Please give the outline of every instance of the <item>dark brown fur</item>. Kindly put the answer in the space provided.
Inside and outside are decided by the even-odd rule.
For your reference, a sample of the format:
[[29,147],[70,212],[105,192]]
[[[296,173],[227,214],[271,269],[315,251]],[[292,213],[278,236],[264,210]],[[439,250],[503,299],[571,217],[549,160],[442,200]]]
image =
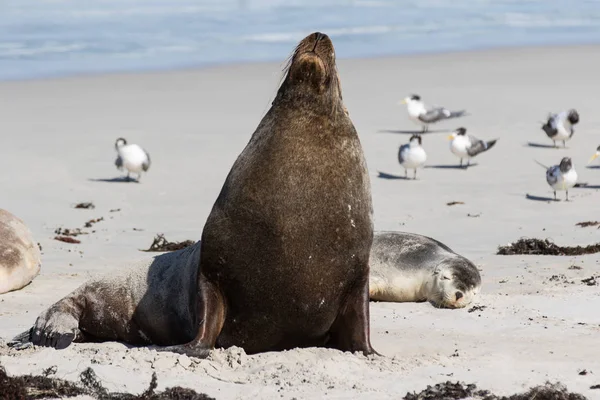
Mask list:
[[249,353],[309,346],[328,346],[350,351],[373,352],[369,341],[368,262],[373,233],[369,179],[359,139],[342,103],[340,85],[336,70],[332,44],[327,36],[317,33],[304,38],[294,53],[285,79],[271,107],[232,168],[204,228],[202,239],[200,286],[205,298],[199,302],[200,314],[214,317],[202,324],[198,337],[189,344],[170,350],[193,353],[216,346],[241,346]]
[[131,273],[130,277],[93,281],[83,286],[42,313],[31,330],[19,336],[17,342],[30,340],[35,344],[64,348],[73,341],[102,340],[121,340],[129,343],[167,345],[161,349],[205,358],[213,347],[239,346],[249,353],[313,346],[325,346],[368,354],[373,353],[369,336],[369,313],[368,264],[373,235],[370,183],[358,135],[343,105],[333,46],[327,35],[316,33],[304,39],[296,49],[275,100],[231,170],[204,227],[201,243],[180,251],[159,256],[143,272]]

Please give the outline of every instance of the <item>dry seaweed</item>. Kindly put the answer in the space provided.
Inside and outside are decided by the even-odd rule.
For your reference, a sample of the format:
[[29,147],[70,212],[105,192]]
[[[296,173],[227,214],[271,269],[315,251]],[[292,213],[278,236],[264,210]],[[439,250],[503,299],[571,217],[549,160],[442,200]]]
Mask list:
[[99,217],[101,218],[92,219],[86,222],[84,225],[85,228],[90,228],[96,223],[104,220],[104,218],[103,217]]
[[525,393],[508,396],[498,396],[493,394],[486,390],[478,390],[475,384],[470,384],[466,385],[459,382],[453,383],[447,380],[447,382],[430,386],[419,393],[407,393],[403,400],[458,400],[467,398],[481,400],[584,400],[587,398],[582,395],[568,392],[565,386],[559,383],[554,384],[549,383],[531,388]]
[[146,250],[141,250],[147,252],[167,252],[179,250],[183,249],[190,246],[194,244],[195,242],[191,240],[187,240],[180,242],[170,242],[165,238],[163,234],[157,234],[152,243],[150,247]]
[[498,400],[533,400],[531,399],[540,400],[587,400],[587,398],[580,394],[568,392],[567,388],[563,384],[559,383],[553,384],[548,382],[544,385],[542,385],[531,388],[526,392],[522,394],[517,394],[506,397],[498,397]]
[[580,246],[559,246],[547,239],[542,240],[533,238],[523,238],[506,246],[499,246],[497,254],[500,255],[549,255],[574,256],[579,255],[592,254],[600,252],[600,243],[589,245],[584,247]]
[[582,222],[576,223],[576,226],[583,227],[597,226],[600,225],[600,221],[584,221],[586,222]]
[[87,234],[87,232],[83,232],[80,228],[68,229],[70,228],[57,228],[54,232],[55,234],[65,236],[73,236],[73,237],[84,234]]
[[55,240],[67,243],[77,244],[81,243],[81,241],[72,237],[68,236],[55,236],[54,239]]
[[51,378],[48,376],[56,373],[56,369],[51,367],[44,371],[44,376],[35,376],[29,375],[9,377],[4,369],[0,364],[0,400],[17,400],[50,398],[67,398],[82,395],[88,395],[100,400],[215,400],[206,394],[198,393],[193,390],[179,387],[168,388],[162,392],[156,393],[157,383],[156,373],[153,373],[151,381],[146,391],[139,395],[123,393],[110,393],[103,386],[92,369],[88,368],[81,373],[79,384],[55,378]]
[[494,397],[484,397],[487,396],[491,396],[488,391],[478,390],[475,384],[471,384],[465,385],[459,382],[454,383],[447,381],[448,382],[437,384],[434,386],[427,386],[427,388],[419,393],[407,393],[403,400],[445,400],[464,399],[468,397],[473,397],[478,396],[479,398],[490,399],[494,399]]
[[468,313],[471,313],[477,311],[482,311],[486,309],[486,306],[482,305],[476,305],[474,306],[468,310]]
[[83,202],[75,205],[74,208],[79,209],[94,209],[95,207],[95,205],[93,203],[89,202]]
[[598,281],[600,280],[598,276],[591,276],[590,278],[582,279],[581,282],[589,286],[594,286],[598,285]]
[[9,377],[6,373],[5,369],[0,365],[0,400],[42,399],[43,398],[53,397],[53,398],[86,394],[85,390],[70,382],[44,376],[33,376],[29,375],[14,377]]

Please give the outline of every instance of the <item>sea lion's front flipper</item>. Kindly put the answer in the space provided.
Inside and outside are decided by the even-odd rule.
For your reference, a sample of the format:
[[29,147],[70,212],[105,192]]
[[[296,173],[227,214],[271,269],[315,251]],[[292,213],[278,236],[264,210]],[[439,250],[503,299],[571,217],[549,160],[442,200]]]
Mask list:
[[218,337],[221,332],[225,318],[225,305],[223,297],[220,291],[214,284],[207,281],[201,274],[199,278],[198,291],[198,331],[195,338],[190,342],[182,345],[178,345],[156,348],[157,351],[168,351],[187,355],[193,357],[202,358],[206,358],[215,346]]
[[14,337],[11,341],[7,342],[8,347],[18,350],[24,350],[34,345],[31,341],[31,335],[32,327],[26,331]]
[[82,339],[83,335],[79,328],[80,308],[72,297],[67,297],[54,304],[40,315],[32,328],[16,336],[8,345],[18,350],[25,349],[33,345],[52,347],[56,349],[63,349],[69,346],[73,341],[77,341]]

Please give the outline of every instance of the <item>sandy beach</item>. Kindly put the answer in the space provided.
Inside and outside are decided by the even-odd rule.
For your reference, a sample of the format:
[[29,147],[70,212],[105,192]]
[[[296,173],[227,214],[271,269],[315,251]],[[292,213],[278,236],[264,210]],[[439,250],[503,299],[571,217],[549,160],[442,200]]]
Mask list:
[[[600,256],[496,256],[497,247],[524,237],[549,238],[561,246],[600,243],[600,229],[575,226],[578,222],[599,220],[600,169],[585,167],[600,142],[597,85],[600,56],[598,45],[515,49],[385,58],[338,60],[345,104],[358,131],[370,171],[376,230],[400,230],[431,236],[473,261],[481,270],[483,286],[476,311],[437,309],[427,303],[371,303],[371,342],[382,356],[367,357],[323,349],[302,349],[249,356],[237,348],[215,350],[207,361],[114,343],[73,345],[64,351],[38,348],[17,352],[0,344],[0,362],[11,375],[35,373],[56,364],[58,377],[76,381],[80,372],[91,366],[109,390],[139,393],[147,386],[153,371],[157,372],[159,389],[180,384],[219,399],[354,398],[395,399],[441,381],[464,381],[506,396],[546,382],[562,382],[571,390],[594,400],[600,393],[589,386],[600,384],[600,289],[581,280],[600,275]],[[200,238],[203,226],[229,169],[272,102],[281,77],[283,61],[170,72],[109,75],[0,83],[0,108],[3,149],[0,159],[0,206],[25,220],[42,248],[42,273],[26,288],[0,296],[0,338],[7,340],[31,326],[40,312],[90,278],[116,270],[156,253],[144,253],[158,232],[173,241]],[[436,125],[422,139],[429,160],[416,181],[395,178],[405,175],[397,160],[398,149],[416,128],[398,101],[411,93],[419,93],[425,102],[468,111],[470,116]],[[110,182],[122,174],[114,167],[114,141],[120,136],[147,149],[153,165],[139,183]],[[548,202],[553,193],[545,180],[545,171],[533,161],[554,166],[566,155],[572,158],[580,180],[589,186],[571,190],[571,202]],[[446,135],[461,125],[479,139],[499,139],[494,149],[478,156],[469,170],[457,169],[458,159],[450,152]],[[548,113],[576,107],[582,118],[566,150],[539,146],[553,144],[539,127]],[[53,240],[57,228],[83,228],[85,221],[102,217],[75,245]],[[94,202],[95,209],[73,209],[78,202]],[[454,200],[465,204],[446,206]]]

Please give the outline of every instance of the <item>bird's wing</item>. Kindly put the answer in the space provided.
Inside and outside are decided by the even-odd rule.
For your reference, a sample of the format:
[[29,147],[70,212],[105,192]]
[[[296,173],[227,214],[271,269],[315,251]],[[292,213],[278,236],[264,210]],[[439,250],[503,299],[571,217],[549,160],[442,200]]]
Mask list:
[[467,148],[467,154],[472,157],[486,150],[487,150],[488,147],[486,142],[482,140],[480,140],[475,137],[471,135],[467,135],[468,138],[470,142],[470,144]]
[[439,121],[450,117],[451,113],[450,111],[443,107],[436,107],[427,110],[424,114],[419,115],[418,119],[425,123],[431,123]]
[[115,166],[120,170],[122,170],[123,166],[123,160],[119,154],[117,158],[115,161]]
[[553,166],[549,168],[548,169],[546,173],[546,178],[549,185],[553,185],[557,183],[560,169],[559,166]]
[[400,164],[404,162],[405,160],[405,154],[407,150],[408,150],[410,145],[409,144],[405,144],[400,147],[398,155],[398,159]]
[[143,150],[145,154],[146,158],[146,160],[142,163],[142,167],[143,171],[147,172],[151,164],[151,161],[149,153],[144,150]]
[[543,129],[547,135],[547,136],[551,138],[557,134],[557,121],[558,115],[556,114],[550,114],[548,117],[547,122],[542,126],[542,130]]

